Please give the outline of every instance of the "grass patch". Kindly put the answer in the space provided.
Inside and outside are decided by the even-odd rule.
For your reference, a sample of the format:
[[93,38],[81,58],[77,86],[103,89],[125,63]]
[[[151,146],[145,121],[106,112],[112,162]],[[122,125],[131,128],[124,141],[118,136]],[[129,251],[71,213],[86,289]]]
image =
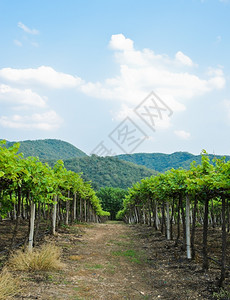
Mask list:
[[60,223],[60,228],[65,229],[70,229],[70,225],[67,225],[63,223],[61,225]]
[[143,263],[142,262],[140,259],[135,257],[131,257],[130,260],[132,262],[139,264]]
[[61,253],[61,249],[56,246],[53,244],[45,244],[38,249],[34,249],[32,252],[28,251],[24,252],[21,250],[17,250],[10,258],[8,264],[10,268],[14,270],[27,271],[45,271],[56,270],[60,269],[64,267],[64,264],[60,262]]
[[99,269],[103,269],[104,267],[104,266],[100,264],[88,265],[87,263],[86,268],[92,270]]
[[117,256],[133,257],[136,257],[137,255],[136,251],[134,250],[128,249],[130,250],[121,251],[123,250],[113,251],[112,250],[112,255]]
[[143,259],[140,253],[136,252],[135,250],[129,249],[130,250],[125,250],[121,251],[123,250],[113,251],[111,253],[112,255],[118,257],[126,257],[132,262],[140,264],[141,263]]
[[222,288],[218,291],[220,292],[214,292],[213,295],[214,296],[216,300],[221,300],[230,299],[230,291],[226,290]]
[[4,300],[8,298],[16,295],[20,290],[19,284],[19,280],[14,278],[5,268],[0,274],[0,300]]
[[116,266],[110,263],[107,263],[106,267],[105,272],[109,274],[114,275],[116,270],[116,267],[119,267],[118,264]]
[[129,236],[125,235],[121,235],[118,237],[125,239],[129,239]]

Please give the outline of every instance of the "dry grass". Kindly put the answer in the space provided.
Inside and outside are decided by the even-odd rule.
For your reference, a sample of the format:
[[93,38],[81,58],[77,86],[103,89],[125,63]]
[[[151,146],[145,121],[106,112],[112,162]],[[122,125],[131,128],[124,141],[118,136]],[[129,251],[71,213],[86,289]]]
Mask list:
[[73,255],[68,257],[70,258],[68,259],[75,261],[82,260],[84,257],[80,255]]
[[18,293],[20,289],[19,286],[19,280],[15,278],[5,269],[0,273],[0,300],[3,300],[10,299],[10,298]]
[[48,271],[53,270],[60,269],[64,267],[64,264],[60,262],[61,253],[61,249],[56,246],[53,244],[45,244],[36,250],[35,248],[32,252],[28,251],[24,252],[21,250],[16,251],[10,258],[8,263],[9,267],[13,270],[28,271]]

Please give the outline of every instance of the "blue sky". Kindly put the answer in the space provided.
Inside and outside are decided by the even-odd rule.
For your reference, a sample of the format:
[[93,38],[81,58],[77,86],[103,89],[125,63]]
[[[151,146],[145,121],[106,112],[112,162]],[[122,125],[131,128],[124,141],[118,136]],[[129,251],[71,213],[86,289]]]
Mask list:
[[[86,0],[82,1],[76,0],[22,0],[18,1],[0,0],[0,34],[1,38],[0,79],[0,137],[12,141],[31,139],[56,138],[70,142],[88,154],[92,152],[98,154],[99,145],[103,145],[105,153],[154,152],[170,153],[184,150],[198,155],[204,148],[210,153],[230,155],[230,141],[229,137],[230,125],[230,38],[229,31],[230,1],[226,0],[164,0],[160,1],[146,0],[139,1],[135,0]],[[140,106],[143,111],[137,115],[135,108]],[[156,107],[160,105],[162,114],[158,115]],[[147,98],[153,90],[156,98]],[[143,114],[148,110],[150,115]]]

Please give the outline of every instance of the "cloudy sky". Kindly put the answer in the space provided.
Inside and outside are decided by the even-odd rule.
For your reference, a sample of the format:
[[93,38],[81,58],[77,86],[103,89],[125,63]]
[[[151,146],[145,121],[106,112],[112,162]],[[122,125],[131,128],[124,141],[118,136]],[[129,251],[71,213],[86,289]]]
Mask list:
[[0,138],[12,141],[35,139],[55,138],[70,142],[87,153],[105,154],[109,153],[156,152],[171,153],[177,151],[187,151],[198,155],[204,148],[210,153],[230,155],[230,37],[229,33],[230,0],[166,0],[162,1],[144,0],[21,0],[0,0],[0,37],[1,41],[0,60]]

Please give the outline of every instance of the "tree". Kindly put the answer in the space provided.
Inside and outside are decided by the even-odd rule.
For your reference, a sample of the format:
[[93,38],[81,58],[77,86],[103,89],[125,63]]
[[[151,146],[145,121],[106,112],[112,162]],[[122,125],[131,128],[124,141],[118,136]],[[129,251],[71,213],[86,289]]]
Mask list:
[[125,190],[120,188],[104,187],[106,188],[101,188],[97,193],[97,195],[100,200],[102,206],[104,210],[110,212],[110,218],[111,220],[115,220],[117,212],[122,209],[123,204],[123,200],[128,191]]
[[[85,221],[92,221],[97,222],[102,218],[109,216],[108,212],[103,211],[98,198],[92,188],[90,182],[84,182],[80,175],[66,169],[63,162],[59,161],[55,164],[53,169],[46,164],[42,163],[38,158],[34,157],[23,158],[23,155],[17,153],[20,145],[17,143],[7,149],[4,145],[4,140],[0,144],[0,216],[3,218],[13,214],[16,220],[11,245],[11,249],[14,245],[21,216],[25,219],[30,219],[28,233],[25,241],[29,240],[28,247],[31,252],[35,238],[38,231],[41,214],[41,204],[43,207],[43,215],[45,219],[49,219],[51,210],[53,207],[52,220],[52,231],[55,235],[57,214],[68,225],[70,216],[74,216],[72,220],[77,217],[77,195],[79,196],[79,200],[83,200],[85,205],[84,208]],[[35,222],[37,216],[36,229],[35,231]],[[71,206],[72,201],[74,204]]]

